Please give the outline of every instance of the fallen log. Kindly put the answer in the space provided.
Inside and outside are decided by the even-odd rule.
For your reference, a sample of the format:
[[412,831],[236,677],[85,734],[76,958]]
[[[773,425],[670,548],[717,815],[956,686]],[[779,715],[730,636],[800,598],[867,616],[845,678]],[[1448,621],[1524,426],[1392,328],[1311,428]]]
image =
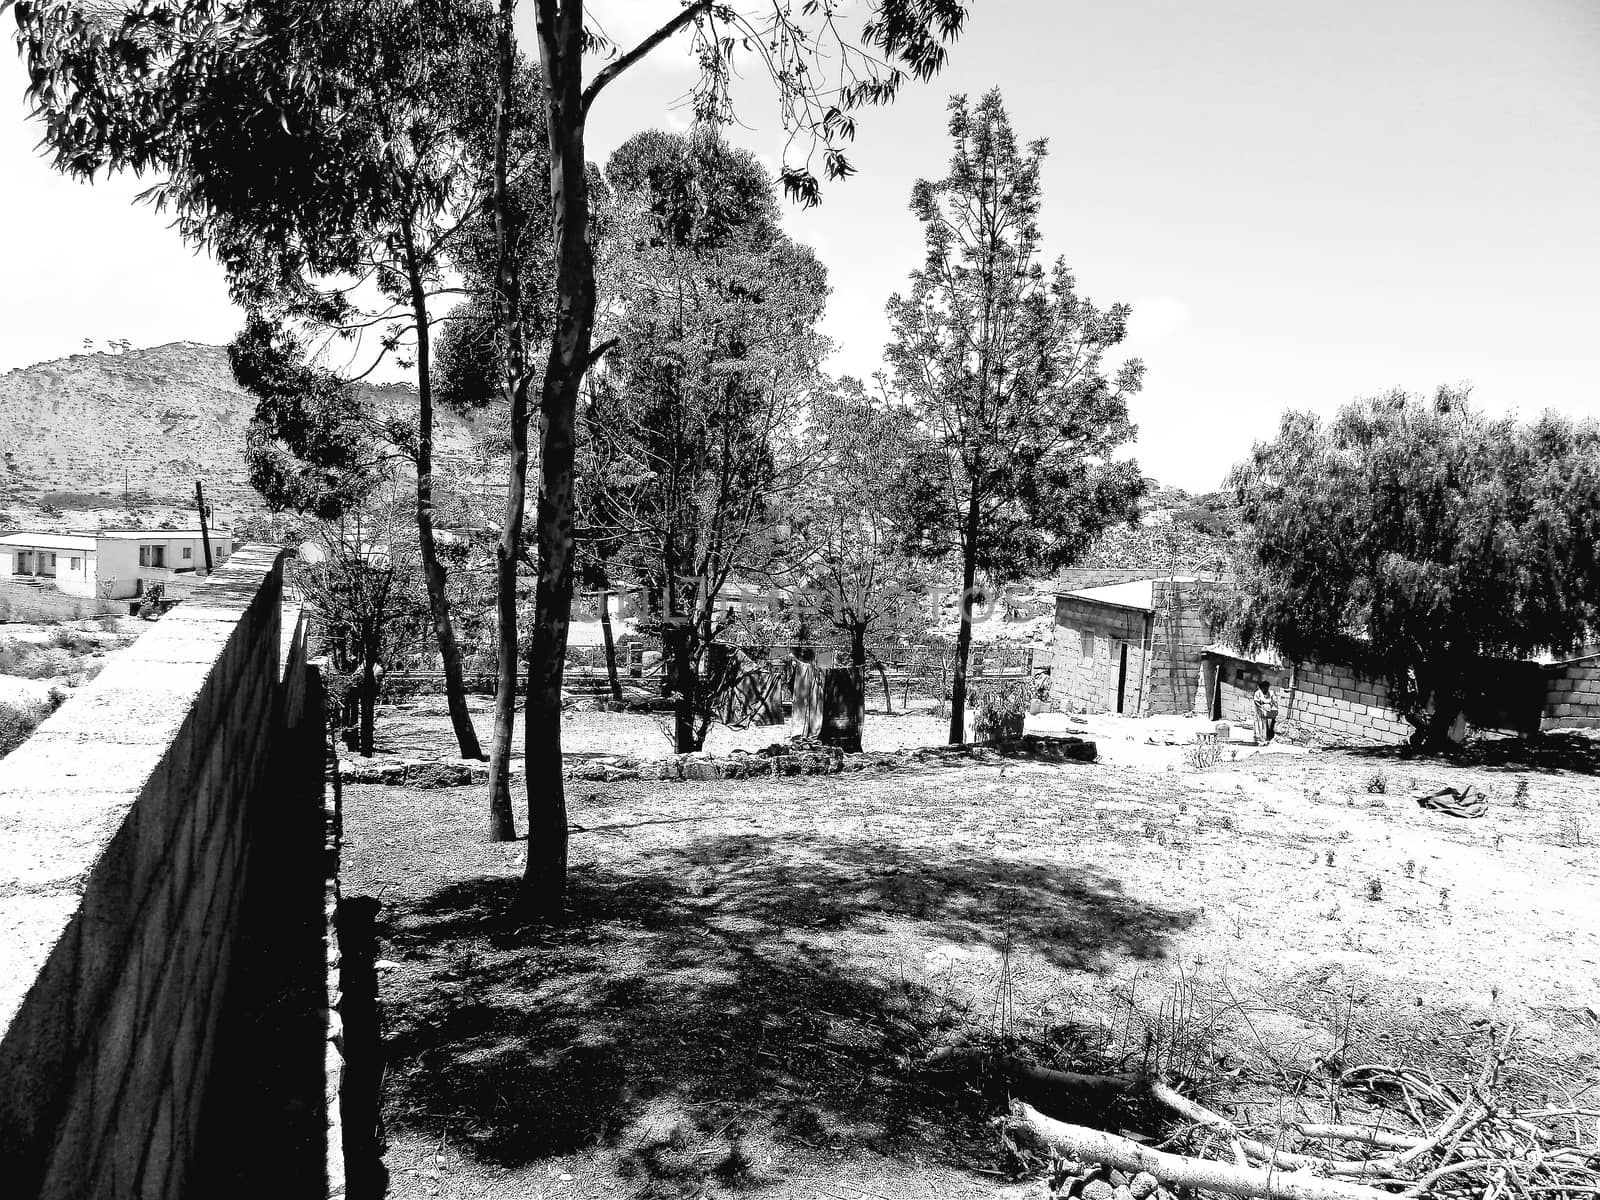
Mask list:
[[934,1049],[923,1062],[928,1069],[979,1067],[990,1071],[1013,1087],[1035,1096],[1049,1097],[1058,1094],[1079,1099],[1095,1095],[1108,1096],[1139,1093],[1147,1086],[1147,1077],[1136,1073],[1106,1074],[1086,1074],[1036,1066],[1013,1056],[991,1052],[980,1047],[954,1046]]
[[1054,1120],[1021,1101],[1012,1102],[1010,1128],[1067,1159],[1085,1163],[1096,1163],[1131,1174],[1146,1172],[1168,1188],[1193,1188],[1264,1200],[1394,1200],[1393,1193],[1346,1180],[1326,1178],[1307,1171],[1282,1171],[1271,1167],[1249,1168],[1155,1150],[1129,1139],[1101,1131]]

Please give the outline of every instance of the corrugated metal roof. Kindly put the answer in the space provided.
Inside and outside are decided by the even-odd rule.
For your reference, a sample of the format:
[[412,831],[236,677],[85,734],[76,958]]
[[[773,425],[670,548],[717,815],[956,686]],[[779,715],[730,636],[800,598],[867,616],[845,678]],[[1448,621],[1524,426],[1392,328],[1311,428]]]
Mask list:
[[6,545],[30,548],[35,547],[54,550],[62,549],[84,551],[92,551],[96,549],[95,538],[89,537],[48,533],[28,533],[24,532],[6,535],[0,538],[0,545]]
[[1273,667],[1281,667],[1285,665],[1276,651],[1266,650],[1247,652],[1226,643],[1213,643],[1202,648],[1200,653],[1225,657],[1254,664]]
[[1154,610],[1153,596],[1154,590],[1154,579],[1129,582],[1081,589],[1065,593],[1068,597],[1150,612]]

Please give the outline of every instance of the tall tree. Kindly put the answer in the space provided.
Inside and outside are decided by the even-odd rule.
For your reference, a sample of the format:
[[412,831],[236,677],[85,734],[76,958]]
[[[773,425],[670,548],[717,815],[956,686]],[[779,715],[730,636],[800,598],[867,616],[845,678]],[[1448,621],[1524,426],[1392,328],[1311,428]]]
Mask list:
[[981,573],[990,587],[1070,564],[1109,523],[1135,519],[1145,485],[1134,461],[1113,458],[1134,436],[1126,399],[1140,389],[1143,366],[1130,359],[1108,375],[1104,355],[1124,339],[1129,308],[1121,303],[1103,311],[1079,296],[1063,259],[1044,266],[1038,222],[1043,140],[1019,147],[997,89],[973,107],[960,95],[950,101],[949,133],[955,145],[946,179],[915,184],[910,208],[924,227],[926,258],[907,295],[894,295],[888,305],[894,339],[886,349],[895,394],[917,417],[916,444],[905,465],[903,511],[909,546],[925,556],[959,556],[962,591],[951,695],[950,742],[962,741],[975,583]]
[[[682,32],[701,71],[695,115],[715,123],[732,119],[731,82],[741,57],[755,58],[772,82],[791,151],[780,172],[786,192],[806,204],[820,198],[819,174],[840,179],[853,170],[845,152],[861,107],[890,103],[907,78],[927,79],[939,70],[966,17],[969,0],[806,0],[693,0],[634,46],[620,52],[587,24],[587,0],[533,0],[540,69],[537,100],[546,113],[554,291],[553,328],[538,382],[539,483],[535,521],[538,571],[528,665],[528,860],[514,914],[520,919],[554,919],[564,910],[567,828],[560,748],[560,691],[573,584],[575,423],[581,380],[596,358],[593,340],[596,295],[584,148],[588,116],[605,87]],[[217,129],[229,133],[292,120],[276,97],[300,95],[297,79],[280,78],[271,43],[258,35],[277,15],[316,28],[319,5],[290,9],[256,0],[146,0],[107,24],[67,0],[0,0],[0,11],[14,10],[32,78],[32,95],[44,114],[62,167],[87,175],[104,165],[128,165],[160,143],[188,98],[185,89],[144,90],[153,78],[267,78],[262,87],[240,88],[252,102]],[[507,352],[504,384],[512,446],[505,526],[497,569],[501,618],[515,628],[515,581],[526,481],[532,362],[521,324],[515,234],[510,222],[511,129],[518,100],[513,0],[498,0],[491,204],[498,224],[499,293]],[[597,53],[609,57],[592,75],[586,68]],[[241,138],[233,146],[260,154],[260,145]],[[352,63],[347,79],[360,77],[361,63]],[[850,33],[851,9],[863,18]]]
[[[561,755],[560,692],[573,586],[575,424],[581,380],[596,358],[593,340],[596,294],[584,149],[588,115],[604,88],[680,32],[689,31],[690,47],[703,72],[696,93],[696,116],[715,123],[732,119],[731,81],[739,54],[757,56],[776,88],[780,112],[801,157],[780,168],[785,191],[805,203],[816,203],[820,193],[814,157],[828,178],[841,178],[853,171],[843,148],[855,133],[855,112],[866,105],[890,103],[907,77],[927,79],[937,72],[965,21],[968,0],[866,0],[864,21],[853,39],[841,29],[846,0],[814,0],[797,8],[787,0],[692,0],[664,24],[586,78],[584,55],[603,46],[587,26],[585,0],[534,0],[543,96],[549,115],[550,183],[556,294],[554,328],[543,372],[538,408],[540,468],[536,522],[539,572],[528,664],[527,740],[528,857],[514,912],[519,919],[555,920],[565,908],[567,821]],[[509,107],[513,0],[503,0],[500,105]],[[528,388],[526,365],[508,372],[507,392],[514,397]],[[507,341],[517,331],[507,304]],[[513,427],[522,411],[512,406]]]
[[[123,8],[0,1],[0,10],[13,6],[31,74],[31,95],[61,170],[90,179],[101,170],[155,171],[167,177],[144,197],[174,212],[184,237],[209,249],[226,269],[234,297],[249,310],[346,333],[375,328],[386,350],[412,345],[419,401],[416,419],[392,427],[415,468],[414,519],[452,724],[463,757],[481,757],[462,687],[460,660],[434,528],[430,302],[443,285],[440,268],[455,221],[483,181],[491,110],[492,28],[481,0],[296,0],[283,4],[220,5],[208,0],[155,0]],[[278,440],[269,402],[258,415],[256,441]]]
[[1310,412],[1287,412],[1275,440],[1258,444],[1229,477],[1245,521],[1245,568],[1232,634],[1252,649],[1271,645],[1294,660],[1353,662],[1388,679],[1423,748],[1443,748],[1483,656],[1514,657],[1575,646],[1600,628],[1600,424],[1547,415],[1532,423],[1484,416],[1462,390],[1441,387],[1429,401],[1397,390],[1344,407],[1326,424]]
[[601,327],[614,342],[582,425],[597,471],[587,505],[596,547],[615,544],[610,558],[661,599],[660,628],[670,689],[676,699],[675,742],[681,753],[701,748],[711,709],[702,689],[709,650],[719,629],[719,599],[730,579],[769,579],[780,547],[774,535],[785,501],[813,471],[796,435],[822,377],[818,366],[828,347],[816,330],[827,292],[825,270],[809,250],[782,234],[773,187],[753,155],[730,147],[713,131],[685,135],[651,131],[631,137],[611,156],[606,175],[616,195],[603,275],[610,296]]

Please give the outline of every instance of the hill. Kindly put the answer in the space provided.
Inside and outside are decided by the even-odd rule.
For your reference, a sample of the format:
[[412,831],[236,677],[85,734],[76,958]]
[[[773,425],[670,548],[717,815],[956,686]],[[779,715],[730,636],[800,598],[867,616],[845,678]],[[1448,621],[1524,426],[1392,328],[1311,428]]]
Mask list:
[[[219,521],[228,525],[266,509],[248,482],[243,442],[255,399],[234,381],[225,347],[179,342],[121,353],[81,354],[0,373],[0,528],[61,529],[193,521],[194,483],[200,479]],[[415,391],[407,385],[361,385],[383,410],[399,415],[415,412]],[[459,423],[440,417],[441,453],[465,454],[472,438]]]

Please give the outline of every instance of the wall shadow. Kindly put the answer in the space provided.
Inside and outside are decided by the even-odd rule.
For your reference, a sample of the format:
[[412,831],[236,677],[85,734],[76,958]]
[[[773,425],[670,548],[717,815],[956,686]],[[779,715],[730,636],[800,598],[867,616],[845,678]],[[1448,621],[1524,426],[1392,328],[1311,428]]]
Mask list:
[[1526,736],[1476,736],[1461,746],[1439,754],[1427,754],[1409,746],[1340,746],[1340,750],[1356,758],[1485,770],[1528,770],[1553,773],[1595,774],[1600,768],[1600,737],[1591,736],[1586,731],[1560,730]]
[[1093,969],[1109,958],[1156,959],[1192,915],[1146,906],[1092,875],[962,853],[932,863],[904,848],[799,835],[718,835],[657,851],[641,869],[598,867],[574,871],[569,924],[543,933],[488,932],[512,899],[514,879],[475,879],[384,908],[377,932],[408,978],[387,1001],[388,1129],[442,1134],[482,1162],[508,1168],[578,1151],[598,1155],[639,1195],[676,1195],[696,1179],[731,1187],[760,1186],[757,1146],[783,1142],[869,1150],[958,1166],[995,1166],[999,1145],[986,1124],[993,1098],[934,1085],[916,1065],[961,1016],[950,991],[929,974],[863,958],[841,933],[912,932],[965,948],[1028,950],[1061,968]]

